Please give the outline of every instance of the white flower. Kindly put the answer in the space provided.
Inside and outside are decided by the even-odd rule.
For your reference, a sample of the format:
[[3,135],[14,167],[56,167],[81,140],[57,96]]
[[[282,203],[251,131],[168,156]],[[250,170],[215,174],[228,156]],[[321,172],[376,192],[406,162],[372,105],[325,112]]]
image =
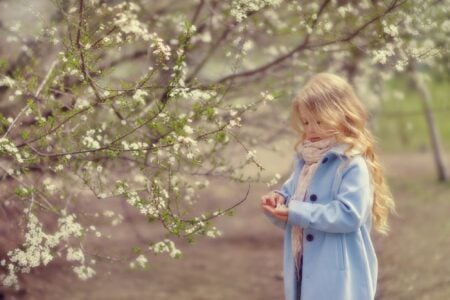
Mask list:
[[90,267],[86,266],[82,265],[83,266],[78,266],[73,268],[73,270],[78,276],[81,280],[86,280],[94,276],[97,273]]
[[267,6],[272,6],[274,7],[279,6],[282,0],[233,0],[231,6],[230,15],[234,17],[237,22],[242,22],[247,16],[249,12],[254,12],[259,10]]
[[345,17],[347,11],[345,6],[341,6],[337,9],[338,13],[342,16],[340,17]]
[[245,41],[242,47],[242,51],[245,53],[246,53],[250,50],[253,49],[254,45],[253,41],[249,40],[248,40],[246,41]]
[[103,215],[107,217],[111,217],[114,216],[114,212],[110,210],[107,210],[103,212]]
[[145,267],[147,262],[148,262],[147,258],[143,255],[142,254],[140,255],[136,258],[136,262],[143,268]]
[[281,178],[281,175],[278,173],[277,173],[273,176],[275,177],[271,179],[267,184],[268,188],[269,187],[273,186],[278,183],[280,178]]
[[249,160],[255,157],[256,151],[257,150],[251,150],[247,153],[246,160]]
[[172,156],[170,156],[168,161],[170,165],[174,166],[176,163],[176,158]]
[[[18,286],[17,277],[15,273],[19,271],[26,273],[30,272],[30,269],[42,265],[46,265],[53,260],[52,249],[59,245],[62,240],[66,241],[71,236],[80,237],[82,227],[75,220],[74,215],[68,215],[63,209],[62,216],[58,220],[58,230],[53,234],[45,233],[41,224],[35,215],[33,215],[28,209],[24,211],[28,218],[28,223],[26,224],[25,241],[20,247],[9,251],[7,255],[9,259],[8,268],[9,272],[7,276],[3,278],[3,284],[9,286],[14,285]],[[81,260],[83,256],[78,251],[68,250],[68,260],[73,259]],[[1,265],[6,265],[5,259]]]
[[137,89],[132,97],[136,102],[143,105],[145,104],[145,100],[144,99],[148,94],[145,90],[139,89]]
[[261,94],[260,94],[263,98],[263,100],[272,101],[274,100],[274,96],[272,95],[266,90],[266,91],[261,92]]
[[84,263],[85,257],[81,249],[80,248],[76,249],[69,247],[67,250],[67,254],[66,259],[69,261],[78,261],[82,263]]
[[134,35],[137,38],[141,38],[146,41],[150,40],[150,35],[147,28],[146,24],[142,23],[138,18],[136,12],[135,14],[136,9],[132,9],[133,5],[129,8],[131,9],[127,11],[125,7],[126,3],[122,3],[115,6],[119,11],[115,17],[113,21],[116,26],[120,28],[120,30],[126,34]]
[[207,231],[206,234],[209,237],[214,238],[218,236],[221,236],[222,234],[222,232],[215,227],[213,225],[212,229]]
[[5,86],[12,87],[14,86],[16,82],[11,78],[5,75],[3,75],[1,79],[0,77],[0,86]]
[[188,135],[193,133],[194,132],[192,128],[193,127],[188,126],[190,125],[185,125],[183,128],[183,129]]
[[52,179],[49,177],[48,177],[44,179],[43,184],[46,190],[47,190],[52,194],[56,191],[56,187],[53,183],[52,185]]
[[398,36],[398,27],[396,25],[392,24],[388,25],[384,19],[382,22],[383,27],[383,31],[388,34],[394,37]]
[[173,258],[178,258],[183,254],[180,250],[176,248],[174,242],[168,239],[164,239],[164,240],[154,244],[154,245],[148,248],[156,253],[170,252],[169,253],[169,255]]
[[87,107],[91,105],[90,104],[88,100],[84,98],[79,98],[76,100],[75,107],[77,109],[82,109]]

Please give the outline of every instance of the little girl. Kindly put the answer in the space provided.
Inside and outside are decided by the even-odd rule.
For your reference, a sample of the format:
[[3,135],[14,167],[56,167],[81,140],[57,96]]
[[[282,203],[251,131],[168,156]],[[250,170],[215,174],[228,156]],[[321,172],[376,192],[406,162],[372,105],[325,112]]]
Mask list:
[[275,190],[261,198],[261,205],[264,213],[276,225],[284,230],[284,252],[283,263],[285,300],[373,300],[376,292],[378,271],[378,261],[371,238],[372,223],[376,230],[383,234],[387,234],[389,227],[387,221],[389,211],[395,212],[395,202],[383,176],[383,169],[374,151],[374,138],[366,126],[368,116],[366,110],[356,96],[352,87],[341,77],[328,73],[320,73],[313,76],[299,92],[293,101],[291,122],[300,139],[295,146],[294,165],[292,173],[279,190]]

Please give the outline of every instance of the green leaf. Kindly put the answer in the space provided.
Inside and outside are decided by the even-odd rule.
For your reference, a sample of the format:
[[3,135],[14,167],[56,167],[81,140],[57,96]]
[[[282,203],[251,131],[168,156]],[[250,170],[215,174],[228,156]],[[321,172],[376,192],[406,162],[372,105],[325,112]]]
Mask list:
[[31,195],[32,189],[28,189],[24,187],[20,186],[15,188],[15,194],[21,197],[26,197],[30,195]]
[[136,246],[132,247],[132,249],[133,253],[137,254],[141,254],[142,253],[142,249],[138,246]]
[[215,140],[219,143],[224,143],[226,140],[226,133],[223,131],[219,131],[221,132],[217,132],[215,136]]
[[30,135],[29,131],[25,130],[21,132],[21,135],[22,139],[26,140],[28,139]]
[[226,211],[226,215],[231,216],[235,215],[234,214],[234,210],[233,209],[229,209],[231,210]]
[[189,244],[194,244],[195,242],[194,236],[193,235],[189,235],[188,237],[187,235],[187,240]]
[[8,59],[2,58],[0,58],[0,73],[5,73],[9,66],[9,64],[7,60]]

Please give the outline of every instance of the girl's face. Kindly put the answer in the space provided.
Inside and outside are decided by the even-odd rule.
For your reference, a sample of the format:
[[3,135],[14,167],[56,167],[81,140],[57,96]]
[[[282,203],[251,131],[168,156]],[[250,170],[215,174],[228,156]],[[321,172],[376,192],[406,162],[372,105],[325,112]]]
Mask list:
[[309,140],[313,142],[318,141],[322,139],[330,136],[330,134],[326,134],[326,133],[330,128],[326,127],[318,118],[314,116],[304,115],[300,113],[300,117],[304,130],[304,136],[305,140]]

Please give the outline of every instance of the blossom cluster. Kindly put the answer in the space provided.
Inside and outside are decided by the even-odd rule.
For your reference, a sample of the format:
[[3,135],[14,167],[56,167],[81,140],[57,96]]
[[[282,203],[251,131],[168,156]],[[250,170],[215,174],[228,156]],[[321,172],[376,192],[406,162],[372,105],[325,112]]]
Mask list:
[[[188,159],[193,159],[195,154],[199,154],[200,150],[198,146],[198,142],[192,138],[188,136],[181,136],[181,135],[176,137],[178,143],[174,144],[173,148],[176,152],[177,153],[183,155]],[[170,160],[172,157],[168,159],[170,163]]]
[[25,151],[22,155],[21,153],[18,149],[14,143],[7,138],[5,137],[1,137],[0,140],[0,154],[4,154],[9,155],[14,157],[18,163],[22,163],[24,162],[24,158],[26,158],[30,155],[26,152]]
[[[116,10],[118,11],[113,20],[114,25],[120,28],[123,33],[127,35],[128,39],[131,37],[135,37],[135,39],[141,38],[145,41],[150,41],[149,49],[151,49],[153,54],[163,62],[169,60],[171,55],[171,49],[157,33],[149,33],[147,25],[139,20],[138,13],[141,9],[139,6],[131,2],[124,2],[109,8],[110,11]],[[117,36],[117,41],[120,41],[120,36]]]
[[[124,140],[121,141],[121,142],[123,150],[134,150],[136,151],[131,151],[131,154],[136,157],[140,156],[143,152],[142,151],[146,149],[149,147],[149,144],[145,142],[139,142],[141,141],[136,142],[132,142],[130,143]],[[141,151],[138,150],[143,150]]]
[[148,95],[148,94],[145,90],[139,89],[137,89],[134,94],[133,93],[132,99],[136,101],[136,103],[140,104],[145,105],[145,101],[144,97]]
[[[137,11],[140,11],[140,7],[132,2],[128,3],[127,2],[123,2],[115,6],[108,8],[111,10],[115,10],[119,11],[114,18],[114,24],[120,28],[120,30],[126,34],[133,34],[134,36],[143,38],[145,40],[149,40],[150,37],[147,28],[147,26],[138,19]],[[128,10],[125,6],[129,5]]]
[[181,98],[186,99],[192,102],[202,101],[206,101],[214,99],[217,95],[217,91],[212,90],[208,90],[192,89],[183,86],[185,82],[183,82],[178,86],[174,87],[172,91],[171,92],[171,96],[176,96]]
[[[222,235],[222,232],[214,226],[211,226],[211,228],[207,228],[208,222],[203,221],[207,218],[206,217],[205,214],[201,214],[201,219],[197,217],[194,218],[195,224],[189,228],[185,229],[185,233],[187,234],[191,234],[195,232],[204,232],[206,236],[213,238],[217,237]],[[211,215],[215,216],[219,216],[222,212],[218,211],[216,211]]]
[[16,83],[16,81],[10,77],[5,75],[3,75],[0,79],[0,86],[4,86],[13,87]]
[[53,194],[56,190],[57,188],[50,177],[48,177],[44,179],[43,182],[42,182],[45,189],[46,190],[50,193]]
[[118,194],[125,197],[127,202],[131,205],[139,210],[139,212],[147,216],[150,216],[155,218],[159,216],[159,210],[165,208],[166,208],[166,203],[165,199],[169,198],[166,190],[162,188],[161,195],[155,195],[155,196],[152,202],[147,201],[142,199],[141,198],[136,191],[129,190],[128,184],[122,181],[118,180],[116,183],[116,190]]
[[272,179],[267,183],[268,188],[269,187],[273,186],[278,183],[281,177],[282,176],[278,173],[276,173]]
[[149,146],[148,143],[142,142],[134,142],[130,143],[126,141],[122,141],[121,143],[123,147],[124,150],[137,150],[144,149]]
[[73,270],[76,275],[82,280],[86,280],[92,277],[96,274],[95,270],[91,267],[86,265],[85,262],[85,257],[83,252],[81,248],[76,248],[68,247],[66,257],[67,261],[73,261],[80,262],[80,265],[76,266],[73,267]]
[[164,61],[168,61],[170,59],[171,55],[171,49],[169,45],[165,44],[163,39],[159,37],[156,33],[151,33],[149,37],[151,41],[151,43],[148,47],[153,50],[152,53],[153,54],[157,57]]
[[248,13],[258,11],[263,8],[267,6],[271,6],[276,7],[281,4],[282,0],[234,0],[231,5],[230,14],[234,17],[237,22],[241,22],[247,17]]
[[267,104],[266,103],[266,101],[273,102],[275,99],[275,97],[266,90],[264,92],[263,90],[260,94],[262,98],[263,105]]
[[384,64],[387,62],[387,58],[394,55],[395,53],[394,49],[394,45],[391,43],[387,43],[384,49],[377,49],[372,51],[372,63],[375,64],[377,63]]
[[214,226],[212,226],[211,229],[207,230],[206,232],[206,236],[213,238],[215,238],[222,235],[222,232]]
[[249,150],[247,153],[246,159],[247,161],[253,159],[255,157],[256,151],[257,150]]
[[167,238],[162,241],[155,243],[148,248],[157,254],[160,253],[168,252],[171,258],[180,258],[182,254],[181,250],[177,249],[174,243],[174,242]]
[[130,266],[133,270],[136,266],[136,262],[137,263],[139,267],[144,268],[147,266],[148,260],[143,254],[140,254],[137,258],[136,256],[135,262],[130,262]]
[[[99,142],[102,138],[102,136],[100,135],[93,136],[96,132],[96,130],[94,129],[89,129],[86,133],[86,135],[82,137],[81,141],[83,145],[85,145],[87,148],[94,149],[100,148],[100,142]],[[100,131],[101,131],[101,129],[97,129]]]
[[[52,250],[63,241],[67,242],[70,237],[81,237],[83,232],[83,227],[77,222],[74,214],[69,214],[63,209],[62,215],[58,220],[58,230],[53,234],[45,233],[42,225],[36,216],[26,208],[24,212],[28,218],[25,235],[25,241],[21,247],[8,251],[7,254],[8,258],[4,259],[0,262],[2,266],[7,266],[8,273],[2,278],[2,283],[6,286],[14,286],[17,290],[19,287],[17,272],[29,273],[31,268],[35,268],[41,265],[46,265],[53,260]],[[69,258],[80,257],[80,254],[77,255],[73,254],[68,254]],[[88,274],[93,275],[92,270]]]
[[230,119],[226,127],[228,129],[234,128],[235,127],[240,127],[242,126],[241,121],[242,120],[240,116],[237,116],[237,117]]

